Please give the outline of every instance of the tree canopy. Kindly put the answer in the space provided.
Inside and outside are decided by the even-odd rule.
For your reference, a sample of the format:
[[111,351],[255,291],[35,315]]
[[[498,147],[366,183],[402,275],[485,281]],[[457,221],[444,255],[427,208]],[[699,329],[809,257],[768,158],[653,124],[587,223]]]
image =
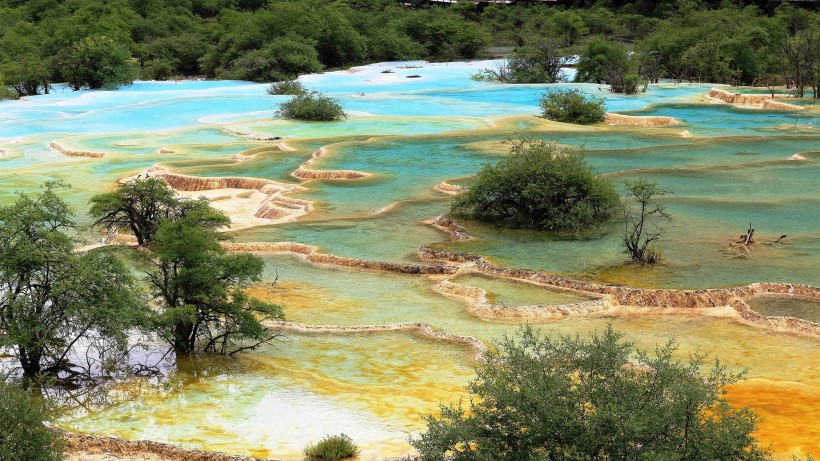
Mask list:
[[477,378],[468,385],[470,395],[466,409],[462,403],[441,406],[439,415],[426,416],[427,431],[411,441],[423,460],[600,460],[625,459],[648,460],[770,460],[770,456],[758,443],[754,435],[759,419],[751,409],[733,407],[726,399],[727,386],[742,377],[729,372],[716,360],[709,370],[704,356],[697,354],[682,362],[673,358],[676,348],[672,341],[650,352],[638,350],[610,327],[588,338],[572,337],[549,338],[526,326],[516,336],[500,341],[477,372]]
[[75,226],[69,207],[60,199],[58,191],[66,186],[53,182],[47,184],[37,197],[21,194],[13,205],[0,207],[0,328],[0,347],[10,347],[26,375],[67,373],[72,374],[88,372],[99,363],[72,363],[79,344],[96,350],[84,357],[95,356],[99,362],[117,357],[127,348],[127,333],[144,322],[148,314],[148,307],[139,301],[135,282],[129,270],[112,254],[104,250],[75,252],[72,236]]
[[494,165],[486,165],[469,184],[466,192],[456,198],[450,208],[455,214],[509,226],[576,234],[586,231],[610,219],[618,209],[619,197],[613,185],[605,179],[598,177],[592,168],[586,164],[582,152],[575,149],[541,141],[525,140],[514,144],[509,155]]

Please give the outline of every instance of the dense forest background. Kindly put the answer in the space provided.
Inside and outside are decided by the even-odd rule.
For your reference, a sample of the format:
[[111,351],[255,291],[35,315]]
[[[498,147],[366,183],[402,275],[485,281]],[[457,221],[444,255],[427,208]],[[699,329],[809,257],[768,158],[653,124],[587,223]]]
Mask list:
[[[404,3],[393,0],[0,0],[0,91],[6,98],[47,93],[54,82],[67,82],[73,89],[110,87],[140,79],[168,79],[193,76],[260,81],[290,80],[300,74],[378,61],[422,59],[438,61],[492,57],[499,52],[531,58],[518,64],[547,67],[563,55],[580,54],[579,75],[585,81],[611,82],[617,73],[626,85],[655,81],[659,78],[739,84],[807,86],[816,89],[820,81],[820,19],[815,2],[771,2],[675,0],[615,0],[479,5],[470,0],[448,5]],[[529,80],[553,81],[551,72],[533,74],[528,67]]]

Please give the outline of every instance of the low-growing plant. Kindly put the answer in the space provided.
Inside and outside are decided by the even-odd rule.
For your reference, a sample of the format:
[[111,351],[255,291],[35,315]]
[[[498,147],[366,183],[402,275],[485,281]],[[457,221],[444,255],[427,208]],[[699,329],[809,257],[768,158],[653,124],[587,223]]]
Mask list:
[[591,124],[603,122],[605,118],[605,109],[603,99],[592,97],[588,97],[579,90],[575,89],[564,90],[554,89],[550,89],[540,97],[539,104],[542,111],[541,117],[558,122],[581,124]]
[[326,96],[318,92],[311,92],[305,94],[297,95],[280,106],[277,116],[285,118],[309,121],[337,121],[345,119],[347,116],[341,104],[337,99]]
[[62,441],[57,433],[44,426],[45,410],[29,394],[17,386],[4,383],[0,380],[0,460],[7,461],[58,461],[62,459]]
[[329,435],[324,438],[315,444],[309,444],[304,450],[305,459],[309,461],[331,461],[358,456],[360,452],[360,448],[354,443],[350,437],[344,434],[338,435]]
[[486,165],[469,184],[467,191],[456,198],[450,209],[456,214],[483,221],[494,222],[507,226],[551,231],[579,235],[611,219],[620,207],[618,194],[611,182],[601,177],[586,163],[582,151],[543,141],[522,140],[513,145],[511,154],[494,165]]
[[284,81],[274,82],[266,90],[269,95],[302,95],[308,93],[308,89],[300,82],[296,80],[286,80]]

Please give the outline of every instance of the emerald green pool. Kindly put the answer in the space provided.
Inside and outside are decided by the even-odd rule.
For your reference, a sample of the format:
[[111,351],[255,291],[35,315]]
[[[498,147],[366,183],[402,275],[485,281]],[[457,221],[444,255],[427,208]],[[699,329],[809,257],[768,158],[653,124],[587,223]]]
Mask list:
[[[441,63],[411,69],[423,79],[389,79],[380,72],[396,63],[370,65],[355,73],[337,72],[301,77],[307,85],[341,99],[351,116],[337,123],[307,123],[273,119],[272,114],[285,98],[266,96],[264,85],[241,82],[138,83],[120,91],[61,93],[0,104],[0,204],[8,204],[18,191],[31,192],[46,181],[60,178],[74,187],[64,196],[85,223],[88,198],[154,165],[201,178],[227,176],[262,178],[305,188],[288,196],[312,202],[311,211],[295,220],[229,231],[236,242],[296,242],[316,246],[322,254],[419,265],[418,249],[425,245],[482,256],[501,266],[535,269],[585,280],[639,287],[696,289],[735,286],[755,282],[820,283],[820,106],[808,104],[800,112],[735,108],[704,100],[709,85],[653,85],[645,95],[605,95],[608,110],[627,114],[673,116],[681,123],[661,127],[576,126],[548,123],[534,116],[543,85],[498,85],[470,80],[469,75],[489,63]],[[439,403],[456,401],[473,375],[474,353],[461,343],[448,343],[404,330],[361,333],[286,333],[281,344],[232,359],[181,361],[161,384],[137,382],[122,383],[123,388],[138,389],[136,399],[67,414],[59,424],[75,431],[137,439],[152,439],[231,453],[299,460],[303,446],[328,434],[345,432],[364,448],[363,459],[408,454],[407,437],[424,429],[420,415],[436,411]],[[442,182],[464,185],[479,169],[510,152],[505,140],[524,137],[543,139],[584,149],[588,162],[619,185],[642,175],[671,193],[662,199],[673,218],[661,243],[667,262],[654,268],[631,265],[621,250],[622,227],[616,222],[580,239],[461,221],[472,239],[455,240],[428,222],[448,211],[451,196],[434,188]],[[714,352],[733,372],[748,368],[750,381],[732,390],[736,403],[756,407],[766,419],[762,431],[778,459],[819,451],[820,429],[803,427],[803,422],[820,419],[820,342],[815,338],[771,332],[743,323],[731,308],[684,311],[624,307],[585,317],[533,322],[538,328],[557,334],[586,334],[613,325],[644,350],[675,337],[680,359],[697,350]],[[515,320],[490,321],[471,314],[470,300],[443,295],[437,287],[444,281],[485,289],[492,303],[504,305],[566,304],[590,299],[583,295],[467,273],[454,276],[420,276],[310,264],[300,255],[264,254],[265,275],[252,294],[285,305],[287,319],[308,324],[354,326],[423,322],[442,332],[475,337],[488,343],[518,329]],[[774,297],[749,300],[751,307],[764,315],[788,315],[819,323],[817,300]],[[352,170],[370,174],[367,178],[302,180],[291,174],[302,166],[316,170]],[[54,141],[72,150],[106,153],[103,158],[68,157],[48,147]],[[752,222],[757,242],[746,251],[730,245]],[[600,96],[597,85],[562,84]]]

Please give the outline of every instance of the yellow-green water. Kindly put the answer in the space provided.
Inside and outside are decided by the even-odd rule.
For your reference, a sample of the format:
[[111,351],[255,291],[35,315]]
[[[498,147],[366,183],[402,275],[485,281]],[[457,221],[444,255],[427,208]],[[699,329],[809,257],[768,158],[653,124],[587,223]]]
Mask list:
[[[314,201],[313,211],[295,221],[233,232],[239,242],[291,241],[317,245],[325,254],[418,264],[417,249],[426,244],[483,255],[500,265],[536,269],[597,281],[647,287],[698,288],[732,286],[763,280],[817,285],[820,281],[820,132],[815,105],[798,113],[742,109],[701,101],[709,86],[660,85],[639,96],[606,95],[608,110],[677,117],[682,124],[657,128],[596,126],[583,128],[547,123],[533,116],[543,85],[510,86],[473,82],[468,75],[489,63],[449,63],[411,69],[423,78],[406,80],[380,73],[392,64],[368,66],[361,71],[305,76],[305,83],[340,98],[352,115],[346,122],[314,124],[270,119],[282,98],[266,96],[264,86],[239,82],[140,83],[116,92],[60,93],[0,104],[0,149],[0,203],[9,203],[15,191],[32,191],[45,180],[63,179],[74,187],[65,197],[82,216],[89,196],[112,188],[118,180],[158,164],[178,173],[199,176],[246,176],[296,183],[291,174],[321,147],[324,153],[309,168],[356,170],[373,174],[364,180],[309,180],[295,197]],[[472,374],[472,350],[401,331],[363,334],[288,334],[276,347],[245,354],[240,358],[186,363],[168,377],[169,386],[142,392],[139,398],[107,408],[66,416],[60,424],[78,431],[131,438],[147,438],[233,453],[296,459],[304,445],[329,433],[346,433],[364,448],[364,457],[407,454],[407,435],[424,429],[419,415],[435,411],[440,401],[455,401]],[[577,241],[527,231],[502,229],[466,221],[472,240],[456,241],[424,222],[446,211],[451,197],[432,189],[442,181],[459,183],[509,150],[501,141],[525,135],[583,147],[591,164],[617,182],[644,175],[672,193],[663,199],[674,219],[663,241],[667,263],[648,269],[627,264],[619,246],[620,228],[614,223],[609,233]],[[557,334],[585,334],[612,324],[644,349],[676,337],[680,359],[695,350],[710,351],[737,372],[748,367],[750,379],[732,388],[733,402],[755,407],[765,419],[759,434],[781,460],[792,454],[820,453],[820,390],[819,340],[745,326],[731,309],[690,312],[624,308],[599,317],[541,322],[538,327]],[[444,277],[390,274],[313,265],[295,257],[266,255],[265,283],[251,292],[285,305],[287,319],[312,324],[364,325],[423,321],[449,333],[474,336],[487,342],[516,330],[515,323],[484,321],[470,314],[466,300],[447,297],[435,290]],[[450,278],[454,282],[485,289],[492,301],[503,305],[564,303],[581,300],[572,294],[469,275]],[[751,306],[770,316],[777,311],[816,321],[813,304],[794,306],[759,298]],[[727,244],[743,232],[752,221],[759,242],[746,253]],[[67,157],[47,147],[52,140],[72,149],[107,153],[102,159]],[[284,138],[276,141],[254,141],[245,134]],[[599,95],[597,86],[569,85]],[[782,234],[789,235],[782,243],[768,244]],[[799,153],[807,160],[788,160]],[[236,162],[237,153],[251,158]]]

